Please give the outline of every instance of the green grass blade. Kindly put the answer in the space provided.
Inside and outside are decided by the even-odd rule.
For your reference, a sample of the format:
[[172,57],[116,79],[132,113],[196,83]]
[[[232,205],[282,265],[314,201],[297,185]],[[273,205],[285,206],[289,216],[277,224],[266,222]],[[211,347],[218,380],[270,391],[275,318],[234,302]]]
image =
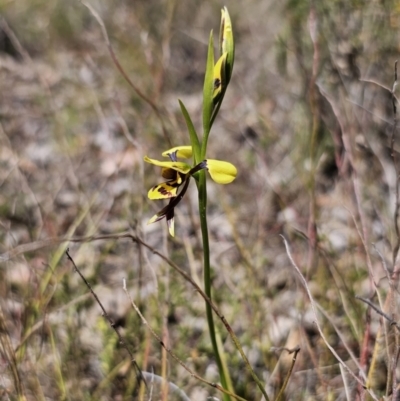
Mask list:
[[187,127],[189,132],[191,145],[193,151],[195,165],[201,161],[200,158],[200,144],[197,133],[194,127],[193,123],[187,110],[183,103],[179,100],[178,99],[181,110],[186,122]]
[[204,159],[206,152],[208,138],[211,126],[211,119],[213,107],[214,78],[214,59],[213,36],[213,32],[211,31],[209,40],[207,60],[203,91],[203,137],[201,151],[201,158]]

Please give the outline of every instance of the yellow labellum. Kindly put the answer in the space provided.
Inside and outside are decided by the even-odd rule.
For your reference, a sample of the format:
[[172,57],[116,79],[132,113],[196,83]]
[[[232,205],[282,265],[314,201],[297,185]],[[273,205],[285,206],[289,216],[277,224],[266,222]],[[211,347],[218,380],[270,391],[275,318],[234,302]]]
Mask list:
[[151,188],[148,193],[148,198],[152,200],[163,199],[168,199],[177,196],[177,192],[179,185],[178,186],[176,182],[171,183],[166,182],[159,184]]

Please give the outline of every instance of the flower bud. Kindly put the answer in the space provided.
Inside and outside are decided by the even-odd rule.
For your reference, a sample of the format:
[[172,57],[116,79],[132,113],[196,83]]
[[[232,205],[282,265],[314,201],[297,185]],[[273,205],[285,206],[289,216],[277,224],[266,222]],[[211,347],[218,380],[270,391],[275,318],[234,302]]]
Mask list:
[[220,39],[220,56],[227,54],[226,61],[226,69],[225,74],[226,84],[228,84],[230,80],[232,74],[234,61],[235,51],[235,47],[232,28],[231,20],[228,11],[225,6],[221,11]]

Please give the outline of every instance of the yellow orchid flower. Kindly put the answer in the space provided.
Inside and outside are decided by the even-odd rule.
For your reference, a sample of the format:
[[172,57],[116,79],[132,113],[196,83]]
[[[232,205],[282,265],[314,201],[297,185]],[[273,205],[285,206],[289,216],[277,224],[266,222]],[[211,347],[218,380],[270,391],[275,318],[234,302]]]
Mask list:
[[[166,217],[170,235],[174,237],[174,209],[183,197],[187,189],[191,177],[199,171],[203,169],[207,169],[212,179],[219,184],[227,184],[233,181],[237,174],[237,170],[235,166],[229,162],[211,159],[204,160],[193,167],[186,163],[178,161],[178,157],[184,158],[188,158],[192,156],[192,150],[191,146],[178,146],[161,153],[165,157],[169,157],[171,161],[159,161],[145,156],[144,161],[162,168],[162,175],[167,181],[154,186],[149,190],[148,195],[149,199],[153,200],[164,199],[170,199],[169,204],[162,209],[148,221],[148,225]],[[181,188],[180,193],[177,192]]]

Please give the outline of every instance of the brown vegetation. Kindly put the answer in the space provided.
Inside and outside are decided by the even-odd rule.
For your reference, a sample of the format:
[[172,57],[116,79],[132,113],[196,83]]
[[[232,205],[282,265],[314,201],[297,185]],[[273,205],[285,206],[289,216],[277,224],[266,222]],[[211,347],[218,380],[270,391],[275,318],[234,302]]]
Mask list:
[[[165,148],[190,142],[177,100],[182,98],[197,127],[201,127],[201,98],[209,29],[218,30],[221,4],[213,1],[90,1],[106,29],[117,61],[112,58],[102,28],[91,11],[79,1],[0,1],[0,296],[0,400],[137,400],[182,399],[172,386],[168,388],[157,377],[165,377],[195,401],[222,394],[193,376],[167,354],[149,330],[150,326],[185,365],[209,382],[219,381],[205,321],[204,302],[192,284],[169,265],[170,259],[197,283],[201,282],[201,245],[195,192],[190,189],[176,211],[176,238],[170,239],[164,222],[145,225],[160,206],[147,200],[147,190],[158,181],[158,170],[143,164],[143,155],[157,158]],[[399,350],[396,335],[400,300],[398,292],[399,208],[399,134],[393,104],[397,105],[394,70],[399,51],[400,8],[396,1],[318,1],[287,0],[283,1],[227,1],[236,37],[236,60],[232,80],[211,135],[210,157],[233,161],[240,173],[234,183],[226,187],[209,184],[209,221],[215,302],[237,335],[257,375],[264,381],[272,400],[276,398],[293,359],[286,349],[301,348],[285,394],[287,400],[360,400],[399,397],[396,372]],[[221,322],[217,324],[236,393],[248,401],[262,398]],[[92,287],[124,341],[124,347],[65,254],[67,246],[76,265]],[[128,347],[149,384],[140,390]],[[144,324],[123,288],[123,278],[128,292],[148,323]],[[118,63],[132,82],[134,89],[122,75]],[[168,258],[161,259],[152,249]]]

